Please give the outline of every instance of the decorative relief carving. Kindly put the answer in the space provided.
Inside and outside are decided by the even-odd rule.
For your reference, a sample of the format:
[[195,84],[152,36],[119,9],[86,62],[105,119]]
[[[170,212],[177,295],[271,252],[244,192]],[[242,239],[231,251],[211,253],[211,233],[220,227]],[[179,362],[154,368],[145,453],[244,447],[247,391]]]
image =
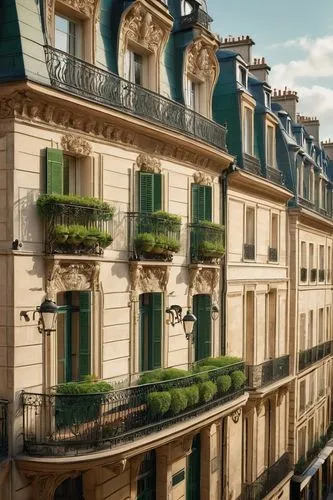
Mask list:
[[141,2],[136,1],[125,17],[124,23],[122,28],[125,38],[132,40],[145,47],[152,52],[156,52],[161,46],[164,36],[164,30],[153,19],[152,15]]
[[187,73],[192,75],[201,80],[206,80],[215,81],[218,74],[218,62],[215,54],[216,46],[206,42],[202,37],[201,37],[192,42],[187,51],[186,69]]
[[136,163],[137,167],[142,171],[144,172],[157,173],[161,173],[161,164],[160,160],[153,157],[146,153],[141,153],[137,158]]
[[231,417],[233,422],[236,424],[238,423],[242,414],[242,409],[240,408],[238,409],[233,413],[232,413]]
[[127,463],[127,459],[123,459],[115,463],[110,464],[106,464],[104,467],[110,470],[116,476],[124,472],[126,468]]
[[23,474],[31,481],[31,484],[33,495],[34,500],[53,500],[54,494],[57,487],[61,485],[63,481],[69,478],[73,478],[78,476],[81,472],[75,471],[64,474],[57,474],[53,473],[43,474],[38,474],[37,472],[27,471],[22,470]]
[[196,184],[205,185],[211,185],[213,182],[213,177],[203,172],[199,171],[199,172],[194,173],[193,177]]
[[193,267],[189,267],[189,292],[190,296],[197,294],[211,294],[216,298],[218,294],[219,288],[220,271],[219,268],[211,268]]
[[284,386],[279,389],[277,399],[277,406],[280,406],[285,396],[288,392],[288,387]]
[[76,132],[80,131],[86,134],[88,129],[90,134],[98,138],[111,142],[134,147],[149,154],[156,155],[178,161],[195,165],[199,168],[206,168],[218,172],[221,170],[221,163],[208,158],[208,157],[178,146],[171,145],[169,141],[156,141],[144,135],[131,132],[126,128],[119,127],[112,123],[97,119],[95,120],[88,119],[79,112],[75,112],[63,109],[47,102],[41,102],[40,97],[32,92],[17,91],[9,95],[0,98],[0,119],[14,118],[18,118],[25,121],[40,122],[55,127],[62,128],[67,131],[71,129]]
[[145,293],[162,292],[166,291],[170,273],[170,266],[146,265],[139,264],[131,261],[129,269],[131,289],[131,300],[135,301],[140,293]]
[[61,139],[62,149],[67,152],[72,153],[79,156],[88,156],[91,154],[92,150],[90,143],[81,137],[73,134],[65,134]]
[[[89,18],[96,12],[99,5],[99,0],[56,0],[61,3],[83,15]],[[55,7],[55,0],[47,0],[47,17],[49,22],[51,23],[53,18]]]
[[192,450],[193,436],[194,435],[190,434],[183,437],[181,445],[183,453],[186,455],[188,455],[190,454]]
[[49,267],[47,277],[47,283],[46,290],[48,298],[55,300],[58,292],[67,291],[75,291],[86,290],[99,291],[99,277],[100,267],[98,263],[89,261],[89,262],[74,263],[72,262],[65,262],[58,260],[56,260],[49,263]]

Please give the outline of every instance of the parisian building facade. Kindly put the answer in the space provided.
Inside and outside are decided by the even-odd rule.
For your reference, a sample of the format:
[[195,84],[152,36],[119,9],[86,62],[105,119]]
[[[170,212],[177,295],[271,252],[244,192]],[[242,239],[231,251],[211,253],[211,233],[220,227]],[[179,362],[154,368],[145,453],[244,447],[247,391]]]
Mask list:
[[267,61],[252,58],[253,40],[247,36],[221,38],[212,31],[206,0],[3,0],[0,14],[0,500],[318,500],[326,500],[333,486],[332,370],[333,142],[321,142],[318,118],[299,115],[299,95],[290,89],[271,89]]

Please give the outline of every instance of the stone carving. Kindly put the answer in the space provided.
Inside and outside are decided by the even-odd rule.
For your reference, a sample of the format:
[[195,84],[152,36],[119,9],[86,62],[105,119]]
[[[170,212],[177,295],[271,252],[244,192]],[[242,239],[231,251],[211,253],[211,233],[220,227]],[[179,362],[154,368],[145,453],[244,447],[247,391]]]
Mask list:
[[117,462],[110,464],[106,464],[104,467],[109,469],[113,474],[117,476],[125,471],[127,463],[127,459],[123,459]]
[[38,474],[37,472],[29,471],[22,470],[23,474],[31,481],[31,485],[33,494],[32,497],[35,500],[53,500],[54,494],[57,487],[61,485],[63,481],[69,478],[73,478],[78,476],[81,472],[74,471],[64,474],[57,474],[53,473],[43,474]]
[[92,122],[91,118],[83,117],[80,111],[68,111],[47,102],[42,102],[39,96],[31,92],[17,91],[9,95],[0,98],[0,119],[15,118],[27,121],[38,122],[42,122],[49,125],[53,128],[55,127],[62,128],[67,131],[71,129],[76,132],[80,131],[85,134],[88,129],[90,134],[107,141],[114,143],[129,145],[135,147],[137,150],[186,163],[217,172],[221,172],[221,165],[220,161],[216,161],[189,149],[171,145],[169,141],[156,141],[142,134],[134,133],[128,130],[128,128],[116,126],[112,123],[97,119]]
[[256,405],[256,410],[258,418],[259,417],[263,415],[265,411],[265,403],[264,405],[263,401],[259,401]]
[[72,153],[78,156],[88,156],[91,154],[92,150],[90,143],[81,137],[73,134],[65,134],[61,139],[62,149],[67,152]]
[[129,271],[132,296],[132,301],[134,301],[136,296],[140,293],[162,292],[166,291],[170,273],[170,265],[165,265],[161,266],[157,265],[143,265],[131,261]]
[[206,42],[201,36],[189,46],[187,53],[186,72],[202,80],[206,80],[215,81],[218,73],[218,62],[215,53],[215,46]]
[[280,406],[284,398],[284,397],[288,392],[288,387],[285,386],[285,387],[280,388],[278,392],[277,401],[277,406]]
[[164,34],[163,30],[153,19],[152,15],[141,2],[137,1],[127,13],[123,26],[123,32],[126,38],[134,41],[147,48],[152,52],[157,52],[163,42]]
[[193,177],[194,179],[194,183],[202,185],[211,185],[213,182],[213,177],[203,172],[199,171],[199,172],[194,173]]
[[189,455],[190,454],[192,450],[193,436],[192,434],[188,435],[185,435],[182,440],[181,447],[182,445],[182,450],[185,455]]
[[204,268],[197,266],[189,268],[189,292],[190,296],[197,294],[209,294],[213,295],[216,301],[219,290],[219,286],[220,272],[219,268]]
[[153,157],[146,153],[142,153],[137,157],[136,164],[141,171],[145,172],[156,173],[160,173],[161,171],[161,164],[160,160]]
[[[96,12],[99,5],[99,0],[57,0],[61,3],[84,15],[89,18]],[[47,0],[47,17],[50,24],[53,17],[55,5],[55,0]]]
[[75,291],[86,290],[99,291],[99,275],[100,267],[98,263],[89,261],[89,262],[74,263],[72,262],[65,262],[58,260],[54,260],[49,264],[49,268],[47,276],[47,285],[46,290],[48,298],[55,300],[58,292],[67,291]]
[[232,413],[231,417],[233,422],[236,424],[238,423],[242,414],[242,409],[240,408],[238,409],[234,412]]

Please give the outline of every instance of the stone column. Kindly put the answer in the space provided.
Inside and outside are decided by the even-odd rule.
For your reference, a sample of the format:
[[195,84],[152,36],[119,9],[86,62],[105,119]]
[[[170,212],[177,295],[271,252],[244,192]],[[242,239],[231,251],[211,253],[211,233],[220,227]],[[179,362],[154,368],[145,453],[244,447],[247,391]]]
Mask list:
[[171,443],[156,449],[156,497],[159,500],[172,500],[172,454]]
[[220,477],[221,450],[220,443],[220,422],[211,425],[202,430],[200,435],[201,451],[201,494],[200,498],[203,500],[209,500],[219,498],[218,496]]

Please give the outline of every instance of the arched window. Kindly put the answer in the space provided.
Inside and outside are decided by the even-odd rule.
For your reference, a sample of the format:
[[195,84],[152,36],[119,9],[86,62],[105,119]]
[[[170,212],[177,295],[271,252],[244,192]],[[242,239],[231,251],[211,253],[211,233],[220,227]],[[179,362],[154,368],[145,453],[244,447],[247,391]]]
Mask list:
[[58,487],[55,492],[54,496],[54,500],[84,500],[83,491],[83,481],[82,474],[74,478],[69,478],[64,481]]

